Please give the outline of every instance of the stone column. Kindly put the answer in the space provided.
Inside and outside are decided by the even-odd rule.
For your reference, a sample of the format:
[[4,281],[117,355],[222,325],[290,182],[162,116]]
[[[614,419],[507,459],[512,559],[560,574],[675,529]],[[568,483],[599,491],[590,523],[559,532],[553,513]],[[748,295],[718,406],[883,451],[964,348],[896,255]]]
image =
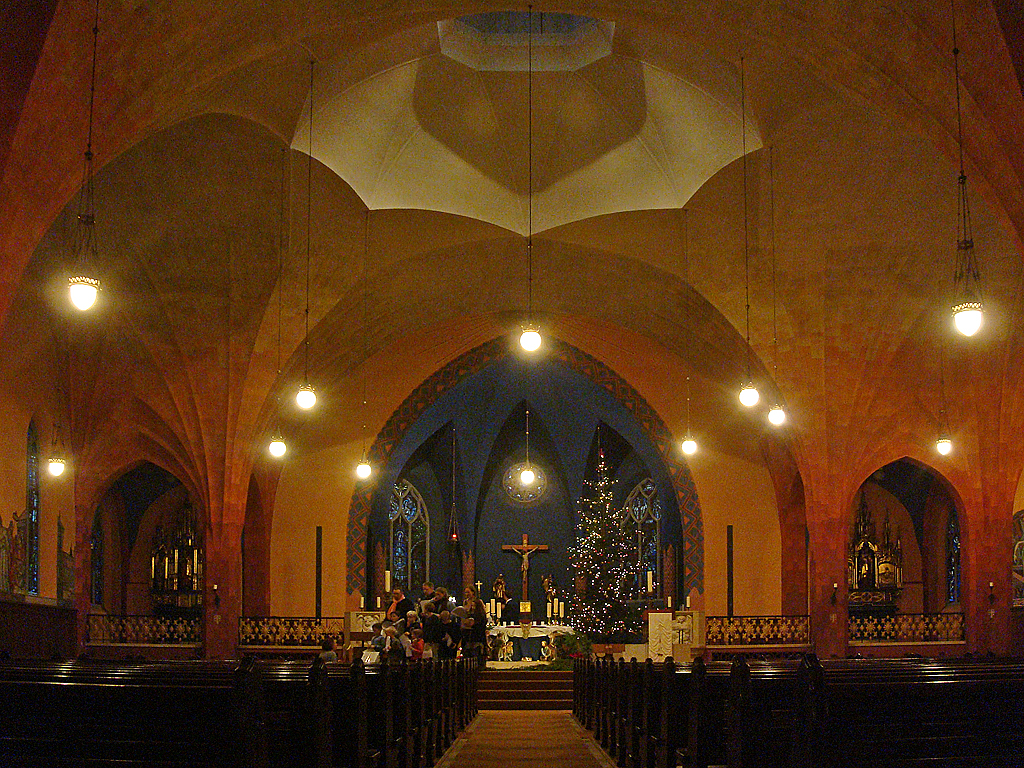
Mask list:
[[[830,494],[825,498],[816,497],[808,487],[807,500],[810,559],[808,575],[808,596],[813,648],[820,658],[846,657],[848,644],[848,609],[846,584],[848,524],[847,515],[842,513],[846,506],[836,501],[835,494]],[[833,584],[838,585],[834,593]]]
[[206,569],[204,579],[204,654],[206,658],[232,658],[236,656],[238,637],[238,621],[241,614],[241,524],[223,523],[215,530],[207,529],[205,544]]

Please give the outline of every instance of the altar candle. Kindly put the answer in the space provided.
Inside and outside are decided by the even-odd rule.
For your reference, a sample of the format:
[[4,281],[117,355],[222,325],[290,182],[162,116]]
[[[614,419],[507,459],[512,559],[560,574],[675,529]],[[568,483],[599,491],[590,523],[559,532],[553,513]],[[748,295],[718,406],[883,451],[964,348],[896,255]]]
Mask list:
[[546,611],[548,620],[549,619],[551,619],[552,615],[552,603],[548,601]]
[[495,604],[495,600],[492,598],[489,602],[489,614],[494,615],[496,611]]
[[389,593],[392,591],[391,582],[391,571],[386,569],[384,573],[385,579],[385,592]]
[[672,600],[671,596],[667,596],[666,599],[666,608],[668,609],[672,609]]
[[376,600],[376,607],[379,611],[381,608],[381,597],[377,595]]
[[653,571],[647,570],[647,590],[648,594],[653,594]]
[[155,566],[156,558],[155,554],[151,556],[151,579],[155,579]]
[[688,611],[690,608],[690,598],[689,594],[687,594],[685,600],[685,606]]
[[500,622],[500,620],[502,615],[502,611],[503,605],[501,602],[498,602],[496,607],[497,609],[497,617]]
[[565,614],[565,606],[564,601],[559,601],[559,616],[560,618],[564,618]]
[[360,608],[361,610],[365,609],[365,598],[364,596],[360,596]]

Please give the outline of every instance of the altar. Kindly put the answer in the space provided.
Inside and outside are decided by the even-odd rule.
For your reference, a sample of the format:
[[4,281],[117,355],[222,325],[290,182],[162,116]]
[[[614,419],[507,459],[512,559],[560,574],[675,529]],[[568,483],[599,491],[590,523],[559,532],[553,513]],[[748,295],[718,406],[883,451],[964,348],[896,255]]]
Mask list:
[[525,659],[536,661],[554,659],[553,636],[563,634],[571,634],[575,631],[570,626],[559,624],[499,624],[490,628],[488,632],[492,660],[501,661],[521,661]]

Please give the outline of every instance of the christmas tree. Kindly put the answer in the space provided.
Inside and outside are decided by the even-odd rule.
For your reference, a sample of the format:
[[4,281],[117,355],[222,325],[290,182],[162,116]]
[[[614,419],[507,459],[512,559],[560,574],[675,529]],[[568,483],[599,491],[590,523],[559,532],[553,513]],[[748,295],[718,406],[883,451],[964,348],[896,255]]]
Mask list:
[[626,605],[635,590],[635,575],[631,566],[631,542],[622,526],[621,512],[614,504],[614,485],[603,449],[599,447],[593,479],[586,480],[577,505],[579,527],[576,545],[570,549],[570,556],[577,575],[577,583],[583,585],[583,592],[574,603],[571,613],[573,628],[592,637],[639,632],[641,620],[640,609]]

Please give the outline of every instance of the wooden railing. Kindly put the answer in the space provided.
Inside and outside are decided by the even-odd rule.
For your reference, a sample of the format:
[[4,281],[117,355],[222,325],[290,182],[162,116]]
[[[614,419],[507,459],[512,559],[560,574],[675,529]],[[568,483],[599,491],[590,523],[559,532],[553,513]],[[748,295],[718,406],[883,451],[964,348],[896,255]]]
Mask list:
[[899,614],[888,617],[865,617],[849,616],[849,637],[851,644],[877,644],[881,643],[904,644],[945,643],[961,643],[965,641],[964,615],[960,613],[940,613],[936,614]]
[[197,618],[172,618],[147,615],[114,615],[90,614],[88,618],[88,645],[199,645],[202,641],[202,621]]
[[315,648],[326,637],[334,637],[340,643],[344,635],[345,625],[345,617],[240,617],[238,627],[239,647],[243,649],[278,648]]

